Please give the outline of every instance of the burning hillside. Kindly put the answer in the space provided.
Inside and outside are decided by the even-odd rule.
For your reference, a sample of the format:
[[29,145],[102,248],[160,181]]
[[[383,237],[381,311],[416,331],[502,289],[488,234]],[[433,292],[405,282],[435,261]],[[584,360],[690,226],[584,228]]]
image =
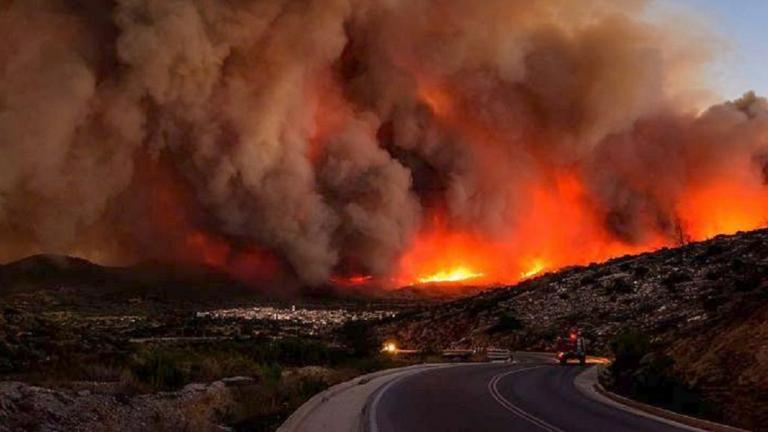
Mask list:
[[316,285],[325,283],[393,286],[426,283],[506,284],[557,268],[763,226],[768,218],[768,102],[752,93],[702,109],[695,96],[702,94],[698,71],[716,53],[693,25],[647,17],[645,1],[521,1],[281,0],[225,2],[209,0],[48,0],[0,2],[0,136],[2,142],[0,164],[0,259],[8,260],[40,252],[75,254],[107,264],[154,259],[199,263],[225,270],[245,280]]
[[768,230],[762,229],[688,244],[684,246],[612,259],[604,263],[573,267],[495,290],[410,312],[377,327],[381,340],[396,341],[406,348],[437,349],[494,346],[526,351],[552,351],[556,349],[556,337],[571,327],[579,327],[588,341],[588,350],[593,354],[612,355],[611,342],[625,330],[635,330],[652,341],[655,349],[669,355],[677,375],[694,388],[716,409],[702,414],[755,431],[768,431],[768,346],[765,342],[768,337]]

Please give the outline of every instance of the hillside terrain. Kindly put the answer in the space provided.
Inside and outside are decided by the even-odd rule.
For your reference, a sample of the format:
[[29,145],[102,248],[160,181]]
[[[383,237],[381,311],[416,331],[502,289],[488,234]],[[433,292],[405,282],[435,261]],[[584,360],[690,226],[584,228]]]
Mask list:
[[484,287],[462,286],[448,292],[440,287],[420,286],[405,287],[398,290],[386,290],[376,286],[335,285],[331,283],[309,287],[296,285],[294,281],[274,281],[269,284],[263,281],[242,280],[219,269],[206,266],[156,261],[147,261],[124,267],[102,266],[78,257],[48,254],[41,254],[0,265],[0,301],[28,310],[47,311],[58,310],[89,312],[101,315],[108,313],[120,314],[199,310],[267,303],[293,304],[300,303],[343,305],[352,308],[379,304],[395,308],[409,308],[415,304],[428,304],[476,294],[483,291]]
[[382,337],[396,339],[403,347],[430,349],[449,347],[505,346],[528,350],[552,350],[555,338],[571,326],[580,326],[588,340],[591,352],[611,355],[611,341],[624,332],[633,331],[649,338],[654,351],[668,357],[676,376],[713,406],[710,417],[758,430],[768,423],[768,342],[768,230],[758,230],[638,255],[622,257],[600,264],[570,268],[472,297],[410,312],[378,329]]
[[212,268],[149,261],[126,267],[106,267],[75,257],[48,254],[32,256],[0,266],[0,300],[27,308],[50,310],[54,308],[65,309],[92,310],[102,314],[111,311],[124,312],[129,309],[168,309],[192,308],[201,306],[212,307],[258,298],[262,292]]
[[[390,306],[401,311],[397,317],[360,327],[364,330],[376,327],[377,338],[370,338],[365,331],[350,331],[346,346],[366,346],[365,351],[375,350],[382,339],[395,339],[402,348],[442,349],[505,346],[522,350],[553,350],[555,338],[572,325],[582,328],[593,354],[616,354],[617,338],[630,331],[647,338],[650,348],[642,350],[629,370],[631,387],[639,381],[664,379],[649,386],[693,400],[696,409],[681,410],[755,430],[767,430],[768,418],[768,330],[768,230],[759,230],[634,256],[621,257],[604,263],[567,269],[453,301],[437,295],[439,286],[410,287],[383,298],[362,297],[363,293],[347,293],[343,304],[353,312],[373,304]],[[274,359],[294,352],[303,353],[306,348],[282,347],[280,338],[304,337],[294,324],[251,319],[200,317],[196,311],[256,302],[269,296],[213,269],[146,263],[130,267],[104,267],[76,258],[41,254],[0,267],[0,377],[59,386],[64,382],[138,382],[143,392],[158,388],[154,373],[146,375],[147,365],[155,365],[165,374],[166,362],[171,360],[174,383],[207,382],[233,375],[259,375]],[[323,347],[337,336],[325,335],[326,340],[313,337],[305,345],[322,353],[321,357],[301,355],[295,366],[316,364],[337,366],[339,355],[346,359],[350,354]],[[321,304],[340,296],[331,288],[314,293]],[[475,293],[476,287],[455,288],[451,295]],[[164,342],[184,337],[203,338],[201,342]],[[142,345],[147,337],[172,346]],[[273,348],[283,354],[265,356]],[[228,358],[240,359],[231,366]]]
[[224,430],[274,430],[289,414],[311,396],[330,385],[369,371],[392,366],[393,361],[378,354],[378,345],[370,337],[369,321],[392,314],[387,307],[406,307],[409,302],[374,302],[368,299],[342,298],[331,290],[319,291],[312,296],[279,298],[276,293],[248,285],[212,268],[148,262],[128,267],[104,267],[79,258],[54,255],[38,255],[0,266],[0,432],[23,430]]

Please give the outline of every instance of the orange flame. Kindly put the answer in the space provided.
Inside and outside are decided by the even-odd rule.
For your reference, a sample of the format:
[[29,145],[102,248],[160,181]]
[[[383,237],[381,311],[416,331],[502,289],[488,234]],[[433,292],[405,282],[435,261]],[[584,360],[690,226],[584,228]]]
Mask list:
[[482,284],[491,282],[487,277],[495,272],[487,265],[493,262],[494,246],[470,233],[450,229],[441,215],[435,215],[432,220],[431,226],[427,227],[415,240],[412,246],[400,259],[400,272],[396,283],[403,285],[422,283],[454,283],[463,281]]
[[352,286],[363,285],[374,281],[373,276],[369,275],[354,275],[350,276],[333,276],[329,279],[331,283],[339,286]]
[[544,182],[532,183],[528,188],[527,209],[521,213],[515,224],[498,233],[484,234],[457,224],[451,225],[443,212],[436,211],[427,227],[419,234],[409,250],[401,257],[399,279],[403,284],[452,282],[465,282],[481,285],[512,283],[533,277],[547,270],[552,270],[566,266],[604,260],[611,257],[661,247],[666,243],[661,236],[648,238],[638,245],[629,245],[617,240],[605,231],[586,197],[580,178],[576,174],[564,173],[548,184]]
[[[476,284],[512,283],[566,266],[601,261],[617,256],[656,249],[673,243],[675,239],[657,230],[644,230],[644,236],[631,244],[621,240],[606,230],[603,216],[596,211],[579,173],[551,165],[544,155],[532,155],[540,164],[540,173],[515,190],[514,201],[527,203],[524,209],[517,209],[513,218],[502,217],[508,224],[496,232],[470,227],[451,219],[445,211],[433,211],[432,219],[401,258],[397,281],[402,284],[466,282]],[[436,119],[464,138],[466,142],[483,148],[482,155],[491,152],[493,148],[504,148],[493,128],[473,116],[452,94],[450,88],[430,81],[427,76],[419,76],[419,93],[425,105],[429,107]],[[688,221],[690,215],[697,221],[709,220],[717,222],[713,227],[705,223],[690,224],[692,237],[703,238],[719,232],[759,226],[762,215],[768,215],[768,203],[755,213],[755,204],[747,204],[758,197],[742,190],[739,201],[747,206],[743,212],[739,204],[725,215],[703,209],[722,199],[721,195],[736,196],[728,189],[715,192],[706,190],[702,198],[694,193],[684,200],[680,209],[681,219]]]
[[687,233],[693,240],[707,239],[719,234],[731,234],[764,226],[768,220],[768,191],[763,185],[755,183],[749,183],[732,179],[719,179],[705,185],[696,187],[682,199],[677,208]]
[[[514,283],[562,267],[602,261],[618,256],[643,252],[674,245],[681,240],[668,234],[652,233],[632,244],[621,241],[605,231],[603,221],[598,218],[585,197],[579,177],[562,173],[552,185],[531,185],[529,192],[528,208],[509,230],[491,237],[460,226],[450,226],[444,214],[437,214],[430,225],[420,234],[401,260],[399,281],[406,284],[421,283],[448,283],[465,282],[476,284]],[[718,180],[710,184],[691,186],[686,194],[682,195],[676,209],[688,242],[703,240],[719,234],[727,234],[764,227],[768,222],[768,191],[758,183],[749,184],[730,180]]]
[[539,259],[534,259],[529,268],[521,273],[521,279],[526,279],[530,278],[539,274],[547,268],[547,264],[543,260]]
[[[598,212],[579,172],[547,162],[546,155],[534,155],[539,171],[522,181],[515,181],[514,202],[524,202],[524,208],[515,208],[514,216],[500,215],[507,225],[491,229],[470,226],[444,209],[432,209],[426,223],[399,260],[397,272],[391,283],[399,286],[412,284],[477,285],[510,284],[567,266],[602,261],[613,257],[652,250],[684,240],[702,240],[720,234],[765,227],[768,218],[768,190],[748,167],[729,167],[718,177],[684,185],[670,205],[680,222],[686,238],[676,238],[658,229],[641,230],[645,235],[629,243],[606,231],[604,216]],[[162,229],[176,233],[183,238],[180,256],[215,267],[230,268],[237,272],[247,268],[255,274],[274,274],[279,264],[267,253],[256,250],[244,252],[230,245],[226,237],[203,231],[184,211],[185,200],[176,181],[160,176],[160,187],[155,188],[153,215]],[[480,159],[493,159],[502,139],[490,126],[475,117],[452,95],[449,86],[419,80],[419,95],[436,119],[470,144],[485,149]],[[318,90],[315,129],[310,138],[309,158],[314,161],[322,155],[324,139],[340,126],[338,96],[332,87]],[[382,282],[369,275],[333,276],[329,282],[342,286],[375,284]]]
[[419,283],[431,283],[454,282],[465,281],[482,277],[485,274],[475,272],[463,266],[460,266],[444,270],[441,270],[435,273],[422,277],[418,279]]

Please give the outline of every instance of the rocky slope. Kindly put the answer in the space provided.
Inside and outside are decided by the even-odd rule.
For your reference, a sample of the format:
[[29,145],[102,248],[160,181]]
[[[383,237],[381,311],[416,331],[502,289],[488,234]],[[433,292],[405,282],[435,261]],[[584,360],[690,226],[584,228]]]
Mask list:
[[145,431],[149,430],[166,431],[182,430],[203,431],[227,430],[216,423],[217,418],[234,405],[232,391],[226,382],[218,381],[210,384],[191,384],[179,391],[140,395],[113,394],[88,390],[71,391],[42,388],[18,382],[0,382],[0,432],[31,430],[54,431],[58,430],[87,431],[99,430],[110,431]]
[[122,432],[169,431],[209,432],[274,430],[289,414],[317,392],[350,378],[354,371],[341,371],[317,366],[277,370],[278,375],[235,376],[204,383],[192,383],[173,391],[156,391],[129,381],[113,382],[96,382],[86,381],[70,382],[44,387],[16,381],[0,381],[0,432],[33,431],[118,431]]
[[609,341],[624,329],[638,330],[650,336],[656,347],[674,359],[676,369],[693,386],[718,405],[724,420],[747,427],[757,428],[768,423],[768,350],[768,229],[728,236],[719,236],[711,240],[634,256],[618,258],[605,263],[567,269],[508,287],[412,313],[380,328],[382,336],[395,338],[405,347],[435,348],[498,345],[537,350],[551,349],[554,338],[566,328],[576,324],[585,331],[593,351],[609,354]]

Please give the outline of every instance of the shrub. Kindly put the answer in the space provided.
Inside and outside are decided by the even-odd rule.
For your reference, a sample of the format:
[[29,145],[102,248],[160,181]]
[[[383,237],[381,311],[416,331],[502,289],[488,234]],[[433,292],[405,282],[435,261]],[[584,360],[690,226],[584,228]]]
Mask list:
[[705,262],[707,259],[715,257],[725,252],[725,248],[720,244],[712,244],[707,246],[705,250],[700,253],[697,257],[697,261],[701,262]]
[[83,375],[84,378],[90,381],[105,382],[111,382],[120,381],[124,369],[114,366],[97,363],[84,366]]
[[709,270],[705,275],[705,279],[706,279],[710,281],[715,281],[720,279],[722,275],[721,276],[721,272],[714,270]]
[[272,364],[262,365],[260,368],[259,376],[260,376],[265,384],[269,387],[274,387],[278,386],[281,380],[282,376],[282,368],[279,364],[275,363],[270,363]]
[[506,313],[498,317],[497,323],[488,329],[488,333],[493,334],[493,333],[508,332],[519,330],[523,328],[523,323],[516,317],[510,314]]
[[363,358],[354,359],[345,364],[344,366],[362,373],[369,373],[384,369],[395,367],[399,365],[396,360],[390,356],[377,355]]
[[627,294],[633,292],[633,287],[630,282],[623,278],[618,278],[611,282],[606,289],[606,293],[610,295],[615,294]]
[[646,355],[650,350],[651,345],[648,336],[641,332],[636,330],[624,330],[611,341],[610,345],[615,357],[612,367],[620,370],[633,369],[637,368],[642,357]]
[[310,398],[314,395],[323,391],[330,386],[322,379],[314,377],[302,377],[293,385],[289,396],[293,401],[293,405],[298,406],[302,403]]
[[733,258],[729,264],[730,265],[730,269],[734,272],[739,272],[743,270],[746,266],[746,265],[742,259],[738,258]]
[[681,283],[690,282],[692,279],[690,275],[683,271],[679,271],[677,272],[673,272],[667,275],[661,282],[664,287],[668,290],[673,290],[676,286],[676,285]]
[[598,278],[594,271],[581,278],[579,283],[582,287],[583,286],[591,285],[597,282]]
[[762,280],[762,276],[756,271],[752,270],[750,271],[744,272],[735,279],[734,284],[734,290],[741,292],[749,292],[755,290],[761,286]]
[[364,357],[372,354],[378,351],[380,344],[373,331],[370,325],[361,321],[349,321],[342,326],[338,331],[340,342],[351,350],[353,354],[358,357]]
[[192,364],[191,369],[192,379],[196,381],[211,381],[225,377],[238,376],[254,376],[259,374],[261,366],[251,358],[239,352],[225,352],[215,353],[203,356],[201,360]]
[[650,269],[646,267],[642,266],[638,266],[633,269],[633,274],[635,278],[643,278],[647,276],[650,272]]
[[174,389],[184,385],[187,381],[187,374],[181,369],[179,359],[167,352],[157,349],[142,354],[133,370],[136,377],[141,381],[159,389]]
[[688,414],[701,415],[709,415],[713,412],[711,408],[702,398],[698,391],[688,385],[676,375],[674,368],[674,359],[661,352],[654,350],[648,337],[639,331],[627,330],[618,335],[611,343],[611,348],[615,356],[615,360],[608,370],[607,377],[605,384],[613,390],[638,400]]
[[716,295],[709,295],[702,298],[702,308],[708,313],[713,313],[717,311],[724,304],[724,299],[727,299],[722,296]]

